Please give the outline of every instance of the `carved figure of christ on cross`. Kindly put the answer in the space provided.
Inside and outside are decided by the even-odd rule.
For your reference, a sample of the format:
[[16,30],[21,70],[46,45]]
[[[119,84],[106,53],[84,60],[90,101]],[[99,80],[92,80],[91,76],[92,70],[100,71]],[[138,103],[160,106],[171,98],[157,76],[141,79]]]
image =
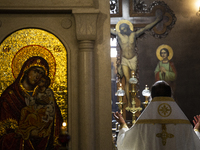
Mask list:
[[116,30],[112,29],[111,30],[111,34],[115,35],[121,48],[122,53],[121,60],[121,65],[120,65],[122,69],[121,73],[119,73],[121,77],[124,76],[125,78],[125,91],[128,102],[128,107],[130,107],[132,106],[129,92],[129,81],[131,74],[136,72],[137,64],[137,58],[135,50],[136,39],[146,31],[150,29],[156,25],[156,24],[162,20],[162,13],[160,13],[153,22],[140,29],[136,31],[133,30],[133,25],[127,20],[122,20],[118,22],[116,26]]

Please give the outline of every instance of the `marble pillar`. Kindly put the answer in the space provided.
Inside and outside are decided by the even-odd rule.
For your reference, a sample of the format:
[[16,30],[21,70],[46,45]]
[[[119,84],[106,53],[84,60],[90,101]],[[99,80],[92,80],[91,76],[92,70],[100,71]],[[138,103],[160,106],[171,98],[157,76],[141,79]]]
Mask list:
[[79,44],[78,61],[78,92],[79,114],[79,150],[93,150],[95,145],[94,136],[95,138],[95,132],[94,134],[95,128],[95,112],[94,107],[95,109],[94,100],[94,61],[93,59],[94,43],[96,39],[96,29],[97,19],[99,11],[94,9],[90,10],[83,11],[75,10],[74,9],[73,13],[75,17],[76,25],[76,31],[77,39]]

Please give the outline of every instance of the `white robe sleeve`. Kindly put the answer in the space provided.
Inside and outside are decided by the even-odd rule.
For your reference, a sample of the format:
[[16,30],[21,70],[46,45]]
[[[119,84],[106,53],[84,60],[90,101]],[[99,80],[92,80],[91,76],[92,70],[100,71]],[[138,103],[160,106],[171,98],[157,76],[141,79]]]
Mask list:
[[195,130],[194,130],[199,139],[200,139],[200,132]]
[[123,143],[126,131],[130,130],[129,129],[126,125],[122,127],[119,131],[117,139],[117,146],[118,150],[123,150]]

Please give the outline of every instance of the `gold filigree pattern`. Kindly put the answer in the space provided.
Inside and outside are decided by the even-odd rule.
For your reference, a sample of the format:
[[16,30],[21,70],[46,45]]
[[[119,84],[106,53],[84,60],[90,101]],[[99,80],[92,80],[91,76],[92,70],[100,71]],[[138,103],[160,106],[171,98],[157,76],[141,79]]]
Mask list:
[[162,143],[164,147],[166,144],[167,138],[172,138],[175,136],[173,134],[167,133],[167,129],[165,124],[162,124],[162,133],[157,133],[156,136],[162,139]]
[[[52,56],[55,58],[56,68],[52,69],[50,69],[50,77],[52,80],[52,74],[54,77],[54,83],[49,87],[53,90],[56,101],[61,111],[62,117],[63,115],[63,119],[67,124],[67,66],[67,51],[64,46],[58,38],[52,34],[46,31],[39,29],[30,28],[26,29],[19,30],[15,32],[10,35],[1,43],[0,48],[0,65],[1,63],[0,70],[0,94],[15,80],[13,73],[18,74],[22,63],[32,56],[41,56],[46,59],[50,67],[54,66]],[[15,70],[12,74],[12,68],[11,67],[14,56],[18,53],[19,59],[17,59],[21,62],[15,62],[15,66],[19,65],[18,71]],[[34,50],[29,47],[36,45]],[[54,74],[53,71],[55,69],[56,71]],[[43,48],[38,48],[40,46]]]
[[4,46],[2,51],[5,52],[9,52],[11,48],[8,46]]
[[6,130],[9,129],[15,130],[18,129],[18,122],[15,120],[10,118],[10,119],[5,120],[1,122],[0,123],[0,136],[4,136],[2,135],[6,134]]
[[166,103],[163,103],[158,106],[158,111],[159,115],[163,117],[167,117],[171,114],[172,110],[170,105]]
[[[28,45],[19,50],[15,55],[12,62],[12,68],[14,77],[17,78],[18,75],[24,62],[29,58],[32,56],[40,56],[42,57],[48,62],[49,66],[49,76],[52,82],[53,80],[54,82],[54,78],[56,69],[56,64],[55,59],[50,51],[43,47],[38,45]],[[37,62],[38,64],[33,64],[33,66],[39,66],[39,64],[41,62]],[[27,69],[31,67],[32,66],[27,66]],[[44,70],[45,70],[45,67],[41,66]],[[25,69],[26,71],[26,68]]]

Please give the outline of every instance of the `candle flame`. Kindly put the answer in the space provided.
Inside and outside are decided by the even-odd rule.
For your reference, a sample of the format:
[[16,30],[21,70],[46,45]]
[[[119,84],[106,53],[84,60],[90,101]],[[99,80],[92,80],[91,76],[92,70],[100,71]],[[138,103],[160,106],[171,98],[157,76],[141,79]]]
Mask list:
[[62,125],[64,127],[66,127],[66,122],[63,122]]

